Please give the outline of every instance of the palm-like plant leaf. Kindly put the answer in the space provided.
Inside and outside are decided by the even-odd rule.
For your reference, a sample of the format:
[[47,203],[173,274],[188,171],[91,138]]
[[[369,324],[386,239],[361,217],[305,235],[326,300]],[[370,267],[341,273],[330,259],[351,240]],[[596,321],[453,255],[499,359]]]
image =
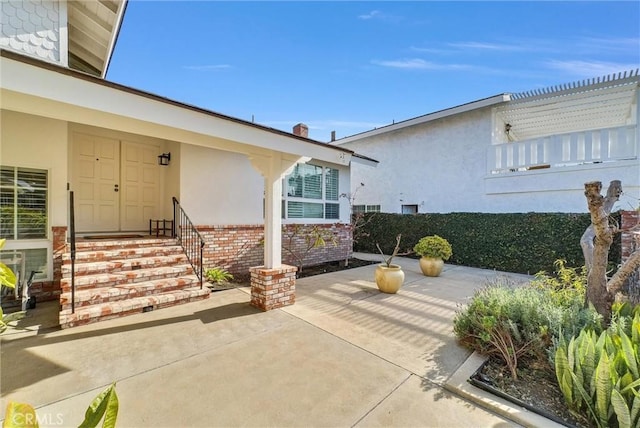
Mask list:
[[555,368],[557,380],[566,402],[571,406],[574,406],[573,391],[572,373],[569,367],[564,341],[561,341],[561,343],[556,350],[555,357]]
[[626,402],[624,398],[617,389],[613,389],[611,395],[611,403],[613,407],[619,424],[619,428],[631,428],[631,418],[629,409]]
[[609,358],[606,351],[602,351],[595,373],[595,389],[596,405],[595,407],[596,413],[601,425],[606,426],[608,425],[608,418],[611,390],[612,388],[610,375],[611,371]]
[[9,402],[6,412],[2,427],[5,428],[38,428],[39,424],[35,410],[31,405],[23,403]]
[[80,424],[79,428],[96,428],[104,415],[105,418],[103,424],[103,428],[114,428],[119,405],[117,395],[115,389],[115,383],[113,383],[99,394],[87,408],[84,421]]

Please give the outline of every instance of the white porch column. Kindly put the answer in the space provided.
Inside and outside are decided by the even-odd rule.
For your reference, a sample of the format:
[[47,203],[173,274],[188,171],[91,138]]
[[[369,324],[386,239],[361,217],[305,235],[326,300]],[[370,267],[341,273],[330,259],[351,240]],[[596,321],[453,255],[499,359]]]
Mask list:
[[265,214],[264,237],[264,267],[270,269],[281,266],[282,261],[281,233],[282,223],[282,182],[283,174],[281,156],[272,156],[269,162],[268,170],[264,176],[265,182]]
[[268,155],[251,155],[250,159],[253,166],[261,173],[265,180],[265,214],[264,237],[264,266],[250,267],[251,277],[251,305],[266,311],[294,304],[295,300],[295,293],[296,267],[282,264],[282,181],[288,170],[292,168],[297,162],[309,160],[302,158],[286,158],[281,152],[273,152]]

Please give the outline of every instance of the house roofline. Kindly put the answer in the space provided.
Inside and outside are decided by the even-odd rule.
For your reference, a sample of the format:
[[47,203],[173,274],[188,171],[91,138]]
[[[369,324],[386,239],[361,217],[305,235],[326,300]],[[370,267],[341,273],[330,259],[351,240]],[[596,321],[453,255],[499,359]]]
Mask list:
[[122,25],[128,4],[128,0],[120,0],[122,1],[118,15],[114,24],[114,30],[107,50],[107,54],[105,60],[105,64],[102,71],[101,75],[103,79],[105,79],[112,59],[113,53],[119,37]]
[[467,103],[453,107],[441,110],[398,122],[378,128],[335,140],[331,144],[339,145],[359,140],[360,139],[395,131],[401,129],[425,123],[439,119],[467,112],[474,110],[507,102],[511,100],[511,94],[505,93],[501,94]]
[[303,137],[284,131],[247,121],[168,98],[113,82],[76,70],[71,69],[55,64],[47,62],[16,52],[0,48],[0,56],[12,60],[88,82],[96,85],[120,91],[137,96],[180,108],[231,122],[273,134],[293,139],[316,146],[323,147],[353,156],[355,152],[346,148],[333,146],[329,144]]

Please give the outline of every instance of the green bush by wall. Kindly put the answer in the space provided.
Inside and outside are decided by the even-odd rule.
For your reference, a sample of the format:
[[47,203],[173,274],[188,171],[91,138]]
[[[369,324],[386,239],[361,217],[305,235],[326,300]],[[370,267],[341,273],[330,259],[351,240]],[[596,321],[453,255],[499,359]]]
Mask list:
[[[396,235],[402,233],[401,252],[409,252],[420,238],[429,235],[438,235],[448,240],[453,248],[453,256],[447,263],[511,272],[533,274],[541,271],[552,272],[554,260],[564,259],[568,267],[578,267],[583,265],[584,261],[580,244],[580,238],[590,223],[590,215],[585,213],[576,214],[554,213],[519,213],[497,214],[475,213],[423,214],[407,215],[383,213],[368,213],[363,226],[364,235],[354,245],[354,250],[371,253],[378,253],[375,244],[379,243],[385,253],[392,253]],[[613,267],[621,261],[620,238],[619,233],[611,248],[609,259]],[[620,212],[612,213],[612,219],[620,222]]]

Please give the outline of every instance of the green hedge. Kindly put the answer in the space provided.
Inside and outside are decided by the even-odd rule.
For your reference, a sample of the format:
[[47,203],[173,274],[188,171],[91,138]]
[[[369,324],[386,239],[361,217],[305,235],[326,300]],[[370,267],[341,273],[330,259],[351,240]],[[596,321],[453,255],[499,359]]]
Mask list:
[[[498,214],[476,213],[424,214],[409,215],[382,213],[367,213],[363,223],[363,235],[354,245],[354,251],[377,253],[376,242],[388,255],[392,252],[397,234],[402,233],[401,252],[409,252],[421,237],[436,234],[447,239],[453,247],[453,256],[447,263],[512,272],[533,274],[540,271],[553,272],[553,262],[558,259],[565,259],[568,267],[578,267],[583,265],[584,261],[580,244],[580,238],[590,223],[590,214],[538,213],[520,213]],[[610,260],[614,266],[621,261],[620,238],[618,234],[610,253]],[[615,212],[611,217],[619,223],[621,214]]]

